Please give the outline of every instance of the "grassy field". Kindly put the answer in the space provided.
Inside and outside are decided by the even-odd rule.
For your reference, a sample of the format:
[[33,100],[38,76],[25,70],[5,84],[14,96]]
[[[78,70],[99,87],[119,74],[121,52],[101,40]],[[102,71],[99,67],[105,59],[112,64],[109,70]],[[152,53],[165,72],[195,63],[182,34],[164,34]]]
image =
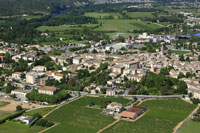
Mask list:
[[153,17],[152,13],[153,15],[153,12],[128,12],[127,15],[132,18],[142,18],[146,17],[149,18]]
[[174,53],[180,55],[189,53],[189,51],[185,51],[177,50],[170,50],[170,53]]
[[62,32],[68,29],[81,29],[85,27],[92,28],[98,25],[96,24],[84,24],[80,26],[72,26],[68,25],[58,26],[40,26],[38,29],[38,30],[43,32],[47,30],[55,32]]
[[16,122],[8,121],[4,122],[6,123],[0,124],[0,133],[35,133],[43,130],[45,128],[37,126],[32,126],[34,127],[28,128],[30,127],[24,124],[21,124]]
[[102,18],[103,20],[104,17],[113,16],[115,20],[116,19],[117,19],[119,15],[121,18],[121,14],[112,12],[108,13],[104,13],[92,12],[87,12],[83,15],[90,17],[97,18],[98,19]]
[[29,16],[24,16],[21,18],[28,20],[35,19],[43,17],[38,15],[38,16],[27,15]]
[[196,122],[191,120],[180,130],[180,133],[199,133],[200,129],[200,122]]
[[[2,119],[14,113],[15,112],[11,112],[1,111],[0,109],[0,119]],[[0,107],[1,107],[5,106],[9,104],[9,102],[7,102],[1,101],[0,103]]]
[[51,111],[51,110],[55,108],[56,107],[44,107],[46,108],[41,108],[30,111],[25,113],[27,115],[31,115],[32,116],[36,113],[38,113],[43,116],[44,115]]
[[147,24],[146,22],[142,21],[128,20],[114,19],[111,19],[107,20],[100,20],[101,23],[102,21],[102,26],[94,30],[101,31],[108,31],[123,32],[125,33],[129,31],[138,30],[142,30],[140,29],[147,30],[151,30],[155,29],[160,28],[160,26],[155,24]]
[[6,105],[10,104],[10,102],[6,102],[2,101],[0,103],[0,107],[6,106]]
[[96,105],[100,105],[101,101],[115,101],[124,104],[126,104],[131,101],[130,100],[121,98],[102,98],[88,97],[84,97],[80,99],[69,104],[64,105],[64,106],[59,109],[55,111],[47,117],[48,120],[60,123],[60,124],[53,128],[52,128],[46,132],[54,133],[57,132],[64,132],[64,131],[76,133],[80,132],[83,133],[96,132],[107,125],[113,122],[114,120],[114,118],[110,116],[107,116],[102,114],[102,110],[98,109],[93,109],[86,107],[92,102],[96,104]]
[[143,102],[140,106],[148,108],[147,109],[147,113],[140,119],[135,122],[121,121],[117,123],[117,124],[105,131],[105,132],[109,133],[113,132],[114,133],[171,133],[176,125],[187,117],[192,111],[197,106],[187,103],[180,99],[163,99],[161,100],[151,100]]

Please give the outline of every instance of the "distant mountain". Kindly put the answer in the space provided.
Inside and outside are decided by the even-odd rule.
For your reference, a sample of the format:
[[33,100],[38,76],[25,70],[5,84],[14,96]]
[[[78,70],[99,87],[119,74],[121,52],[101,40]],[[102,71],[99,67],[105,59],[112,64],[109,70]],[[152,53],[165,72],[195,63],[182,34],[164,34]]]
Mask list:
[[[29,13],[36,12],[50,12],[58,9],[61,8],[69,7],[86,5],[89,4],[98,4],[109,3],[113,3],[132,2],[142,2],[155,1],[153,0],[0,0],[0,15],[16,15]],[[157,1],[172,1],[170,0],[154,0]]]

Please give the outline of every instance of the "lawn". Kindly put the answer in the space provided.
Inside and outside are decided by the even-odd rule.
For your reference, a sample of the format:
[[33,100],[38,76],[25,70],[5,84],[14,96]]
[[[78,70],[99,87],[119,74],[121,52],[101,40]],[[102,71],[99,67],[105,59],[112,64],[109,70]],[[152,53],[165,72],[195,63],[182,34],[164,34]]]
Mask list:
[[192,111],[197,106],[187,103],[180,99],[163,99],[161,100],[151,100],[143,102],[140,106],[142,107],[146,107],[147,109],[147,113],[141,118],[135,122],[121,121],[116,124],[112,127],[105,131],[105,132],[112,133],[110,132],[117,133],[171,133],[177,124],[186,118]]
[[200,129],[200,122],[198,122],[190,120],[180,131],[180,133],[199,133]]
[[186,54],[190,52],[189,51],[185,51],[177,50],[170,50],[170,53],[174,53],[180,55]]
[[43,116],[44,115],[46,114],[55,108],[56,107],[45,107],[43,108],[35,109],[31,111],[24,113],[27,115],[31,115],[32,116],[36,113],[38,113]]
[[80,133],[96,132],[114,121],[114,118],[110,116],[107,116],[102,114],[102,110],[98,109],[94,109],[86,107],[92,102],[96,104],[94,105],[100,105],[100,102],[103,101],[115,101],[124,104],[126,104],[131,101],[130,100],[121,98],[112,98],[88,97],[84,97],[80,99],[69,104],[67,104],[55,111],[47,117],[48,120],[60,123],[60,124],[53,128],[52,128],[46,132],[56,133],[54,132],[64,132],[64,131],[76,133]]
[[160,28],[160,26],[155,24],[147,24],[147,23],[143,21],[139,21],[124,19],[126,20],[116,19],[111,19],[107,20],[99,20],[100,24],[101,22],[102,24],[103,25],[98,28],[94,30],[101,31],[105,31],[110,32],[108,31],[121,32],[125,33],[129,31],[133,32],[131,31],[135,30],[151,30],[155,29]]
[[30,127],[24,124],[19,123],[11,121],[6,121],[5,123],[1,124],[0,125],[0,133],[35,133],[43,130],[45,128],[37,126],[32,126],[34,127],[28,128]]

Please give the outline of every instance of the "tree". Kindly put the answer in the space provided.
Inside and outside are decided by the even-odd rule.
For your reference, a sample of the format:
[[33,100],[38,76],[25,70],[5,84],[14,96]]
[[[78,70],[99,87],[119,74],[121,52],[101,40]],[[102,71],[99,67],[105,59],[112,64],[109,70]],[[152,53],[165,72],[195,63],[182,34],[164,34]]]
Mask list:
[[189,72],[186,73],[186,78],[192,78],[193,76],[193,74]]
[[178,79],[181,79],[185,77],[183,73],[181,71],[178,76]]
[[200,54],[198,57],[198,61],[200,61]]
[[169,72],[167,68],[161,68],[160,70],[160,74],[165,75],[169,75]]
[[39,118],[39,119],[43,117],[38,113],[36,113],[32,116],[35,118]]
[[185,55],[180,55],[179,58],[180,61],[185,61],[184,56]]
[[16,107],[16,111],[20,111],[24,109],[21,107],[23,106],[19,105],[17,106]]
[[193,94],[191,92],[188,94],[189,98],[192,98]]
[[183,80],[179,81],[177,88],[178,93],[183,94],[187,94],[187,84],[183,81],[181,81]]
[[6,93],[10,93],[11,91],[15,89],[15,87],[13,87],[9,82],[5,88]]

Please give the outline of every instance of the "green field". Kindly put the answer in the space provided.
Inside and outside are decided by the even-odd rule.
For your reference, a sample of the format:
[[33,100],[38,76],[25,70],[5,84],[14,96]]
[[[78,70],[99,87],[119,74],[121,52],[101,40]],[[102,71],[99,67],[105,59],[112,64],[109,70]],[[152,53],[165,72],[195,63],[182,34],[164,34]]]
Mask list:
[[96,24],[82,24],[84,25],[76,26],[78,25],[72,26],[68,25],[58,26],[39,26],[41,27],[37,28],[38,30],[43,32],[47,30],[55,32],[62,32],[69,29],[81,29],[85,27],[92,28],[98,25]]
[[93,102],[97,105],[100,105],[100,102],[103,101],[115,101],[124,104],[126,104],[131,101],[130,100],[121,98],[102,98],[88,97],[84,97],[80,99],[69,104],[67,104],[55,111],[47,117],[48,120],[60,123],[60,124],[53,128],[52,128],[46,132],[56,133],[54,132],[64,132],[66,131],[72,133],[80,133],[96,132],[107,125],[113,122],[114,120],[114,118],[110,116],[107,116],[102,114],[102,110],[98,109],[93,109],[86,107],[92,102]]
[[152,13],[153,15],[153,12],[128,12],[127,15],[132,18],[145,18],[145,17],[149,18],[153,17]]
[[21,18],[28,20],[35,19],[43,17],[38,15],[38,16],[27,15],[29,16],[24,16]]
[[24,124],[21,124],[16,122],[8,121],[4,122],[6,123],[0,124],[0,133],[35,133],[43,130],[45,128],[37,126],[32,126],[34,127],[28,128],[30,127]]
[[147,113],[141,118],[135,122],[121,121],[116,124],[112,127],[105,131],[105,132],[109,133],[113,132],[114,133],[171,133],[177,124],[186,118],[192,111],[197,106],[187,103],[180,99],[163,99],[161,100],[151,100],[143,102],[140,106],[148,108],[147,109]]
[[30,111],[25,113],[27,115],[31,115],[32,116],[36,113],[38,113],[43,116],[44,115],[51,111],[51,110],[55,108],[56,107],[43,107],[45,108],[41,108]]
[[190,52],[189,51],[185,51],[177,50],[170,50],[171,55],[173,53],[180,55],[186,54]]
[[119,17],[123,16],[121,14],[112,12],[108,13],[104,13],[92,12],[86,12],[84,15],[86,16],[95,18],[100,19],[100,18],[103,19],[105,17],[112,16],[115,18],[113,19],[118,19],[118,15]]
[[180,133],[199,133],[200,131],[200,122],[198,122],[190,120],[180,131]]
[[108,20],[100,20],[100,21],[102,24],[103,25],[98,28],[94,30],[101,31],[107,31],[107,32],[111,31],[118,32],[123,32],[125,33],[129,31],[133,32],[131,31],[135,30],[152,30],[156,29],[161,27],[160,26],[155,24],[149,24],[143,21],[127,20],[129,19],[124,20],[118,19],[110,19]]

